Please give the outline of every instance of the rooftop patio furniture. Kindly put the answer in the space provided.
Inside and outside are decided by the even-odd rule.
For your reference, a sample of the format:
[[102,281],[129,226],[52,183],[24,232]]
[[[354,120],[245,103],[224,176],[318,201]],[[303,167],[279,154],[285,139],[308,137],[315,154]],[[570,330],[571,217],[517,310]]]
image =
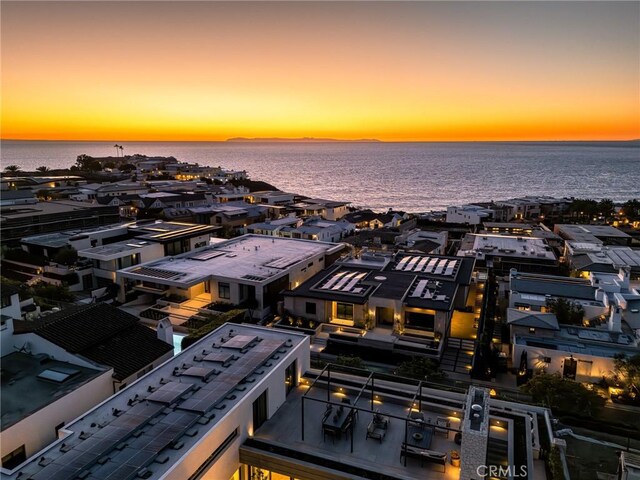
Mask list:
[[415,458],[421,460],[421,467],[424,466],[424,462],[433,463],[443,466],[443,472],[446,472],[447,454],[445,453],[434,451],[417,447],[411,445],[403,444],[401,451],[401,461],[403,456],[406,458]]
[[389,418],[376,412],[373,417],[367,428],[366,439],[371,438],[378,439],[381,443],[385,436],[388,428],[389,422]]
[[447,437],[448,439],[449,431],[450,426],[451,428],[451,423],[449,419],[445,417],[437,417],[436,421],[436,425],[435,432],[443,435]]

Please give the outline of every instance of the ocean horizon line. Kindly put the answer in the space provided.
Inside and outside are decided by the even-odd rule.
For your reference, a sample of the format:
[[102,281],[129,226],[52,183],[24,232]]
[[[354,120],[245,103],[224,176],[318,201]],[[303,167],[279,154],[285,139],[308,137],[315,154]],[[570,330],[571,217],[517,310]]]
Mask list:
[[233,137],[223,140],[128,140],[106,139],[34,139],[8,138],[0,138],[0,142],[28,142],[85,143],[127,142],[132,143],[209,143],[232,144],[254,144],[258,143],[283,144],[289,143],[294,144],[320,144],[324,143],[371,144],[381,143],[386,144],[422,143],[445,144],[469,144],[480,143],[484,144],[501,143],[510,143],[514,144],[531,143],[634,143],[640,143],[640,138],[628,139],[595,140],[591,139],[569,140],[447,140],[391,140],[369,139],[315,139],[311,137],[281,139],[267,138],[262,139],[258,138],[245,141],[237,141]]

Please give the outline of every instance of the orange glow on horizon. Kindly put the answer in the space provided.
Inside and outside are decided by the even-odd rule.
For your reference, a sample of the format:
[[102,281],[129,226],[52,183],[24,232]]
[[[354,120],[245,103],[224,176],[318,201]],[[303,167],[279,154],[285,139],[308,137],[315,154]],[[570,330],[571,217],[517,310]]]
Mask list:
[[201,2],[6,2],[2,6],[2,90],[1,135],[2,139],[157,141],[219,141],[234,137],[314,137],[344,139],[375,138],[384,141],[611,140],[640,139],[640,79],[637,17],[640,9],[637,3],[600,7],[584,3],[555,5],[544,2],[527,5],[453,2],[449,3],[370,4],[310,3],[269,4]]

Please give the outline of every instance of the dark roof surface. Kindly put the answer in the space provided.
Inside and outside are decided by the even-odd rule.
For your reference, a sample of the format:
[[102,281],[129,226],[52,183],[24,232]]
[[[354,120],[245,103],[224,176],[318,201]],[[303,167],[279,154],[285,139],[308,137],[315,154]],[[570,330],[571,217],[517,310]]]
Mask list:
[[[108,304],[100,303],[69,308],[48,316],[38,322],[34,322],[31,331],[72,353],[81,355],[95,362],[114,367],[114,378],[121,380],[136,372],[173,349],[173,346],[158,339],[152,330],[140,324],[136,317]],[[21,323],[20,330],[25,331],[26,322]]]
[[595,288],[587,281],[583,281],[578,279],[539,275],[532,275],[520,274],[511,279],[511,290],[521,293],[530,293],[540,295],[550,295],[556,297],[572,298],[595,301]]

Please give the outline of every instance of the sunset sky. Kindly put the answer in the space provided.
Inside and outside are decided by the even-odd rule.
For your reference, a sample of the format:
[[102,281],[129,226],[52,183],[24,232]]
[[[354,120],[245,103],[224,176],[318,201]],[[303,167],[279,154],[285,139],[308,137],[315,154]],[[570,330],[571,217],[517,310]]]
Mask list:
[[640,2],[553,2],[334,3],[98,2],[17,2],[1,1],[2,139],[150,140],[223,140],[230,137],[292,137],[375,138],[392,141],[640,139]]

